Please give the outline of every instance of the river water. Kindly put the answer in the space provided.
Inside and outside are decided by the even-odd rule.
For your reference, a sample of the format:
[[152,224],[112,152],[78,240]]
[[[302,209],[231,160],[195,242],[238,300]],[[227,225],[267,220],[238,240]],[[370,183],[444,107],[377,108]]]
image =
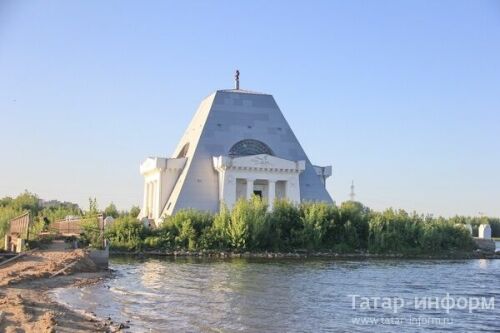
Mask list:
[[74,308],[93,312],[102,317],[111,317],[117,322],[131,321],[131,332],[365,332],[418,332],[422,331],[489,332],[500,332],[500,260],[370,260],[358,261],[324,260],[269,260],[235,259],[220,260],[184,259],[139,259],[119,257],[112,258],[110,266],[117,275],[101,284],[79,288],[58,289],[54,293],[58,300]]

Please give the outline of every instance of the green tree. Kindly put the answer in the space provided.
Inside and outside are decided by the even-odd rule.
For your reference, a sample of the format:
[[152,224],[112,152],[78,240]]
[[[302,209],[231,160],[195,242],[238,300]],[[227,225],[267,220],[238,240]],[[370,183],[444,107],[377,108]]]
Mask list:
[[11,201],[10,206],[16,210],[20,212],[29,211],[32,217],[36,217],[42,208],[40,205],[40,200],[37,195],[26,191],[21,194]]
[[140,213],[140,208],[137,206],[132,206],[129,212],[129,213],[132,217],[137,218]]
[[108,216],[112,216],[110,217],[116,218],[120,215],[114,203],[111,202],[105,209],[104,211],[104,215],[107,217]]

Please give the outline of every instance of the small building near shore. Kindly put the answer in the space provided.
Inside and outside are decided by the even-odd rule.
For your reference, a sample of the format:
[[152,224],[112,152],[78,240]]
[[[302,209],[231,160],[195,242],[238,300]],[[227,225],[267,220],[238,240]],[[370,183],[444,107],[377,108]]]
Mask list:
[[[161,222],[163,217],[170,215],[181,209],[192,208],[204,211],[217,212],[223,204],[231,208],[238,199],[248,199],[253,195],[261,197],[271,208],[275,199],[286,199],[293,202],[310,201],[334,202],[326,189],[326,179],[332,175],[332,166],[317,166],[312,164],[278,106],[272,95],[239,89],[239,73],[237,72],[235,89],[219,90],[206,97],[202,102],[171,157],[149,157],[140,165],[140,171],[144,178],[144,193],[142,209],[139,218]],[[326,141],[317,143],[325,146]]]

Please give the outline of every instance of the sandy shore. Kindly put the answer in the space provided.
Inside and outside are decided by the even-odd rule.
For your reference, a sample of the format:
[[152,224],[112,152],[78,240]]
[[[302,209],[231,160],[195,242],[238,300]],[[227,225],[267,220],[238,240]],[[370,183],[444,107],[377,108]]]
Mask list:
[[[79,313],[53,301],[49,295],[51,289],[70,286],[82,286],[101,281],[110,275],[109,271],[98,271],[93,263],[89,260],[85,251],[81,250],[67,250],[63,248],[56,250],[35,251],[13,262],[0,266],[0,332],[109,332],[118,331],[121,327],[108,320],[99,319],[88,313]],[[79,262],[63,275],[51,277],[53,273],[57,272],[69,264],[75,261]]]

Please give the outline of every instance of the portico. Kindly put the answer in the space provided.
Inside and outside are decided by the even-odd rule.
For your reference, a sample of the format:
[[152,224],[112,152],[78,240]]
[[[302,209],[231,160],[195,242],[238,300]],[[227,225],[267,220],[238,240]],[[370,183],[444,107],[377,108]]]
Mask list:
[[300,202],[299,174],[305,170],[305,161],[292,161],[265,154],[256,155],[237,157],[223,156],[213,157],[213,164],[219,175],[219,192],[220,204],[225,203],[230,209],[239,199],[249,199],[254,195],[260,196],[268,205],[271,210],[275,199],[286,199],[292,202]]

